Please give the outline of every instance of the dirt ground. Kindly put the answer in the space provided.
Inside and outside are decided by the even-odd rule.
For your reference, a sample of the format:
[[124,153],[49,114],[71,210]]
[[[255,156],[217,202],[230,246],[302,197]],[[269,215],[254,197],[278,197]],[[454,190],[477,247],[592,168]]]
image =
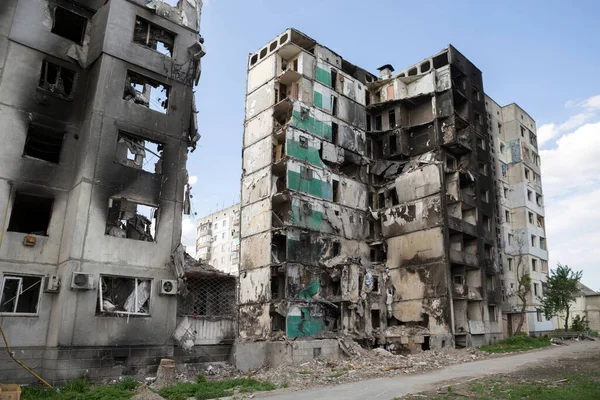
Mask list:
[[[400,399],[501,399],[512,398],[551,399],[600,399],[600,352],[591,352],[585,356],[577,358],[564,358],[546,361],[513,373],[492,375],[485,378],[471,379],[461,382],[447,382],[435,390],[404,396]],[[590,397],[591,392],[596,394]]]

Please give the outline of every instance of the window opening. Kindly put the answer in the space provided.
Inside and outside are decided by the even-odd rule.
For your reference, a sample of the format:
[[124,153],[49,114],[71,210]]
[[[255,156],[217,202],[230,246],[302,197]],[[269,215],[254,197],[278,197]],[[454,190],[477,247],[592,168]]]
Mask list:
[[301,148],[307,149],[308,147],[308,139],[305,137],[304,136],[300,136],[299,139],[299,144]]
[[335,69],[331,68],[331,87],[335,90],[336,90],[337,76],[337,72]]
[[54,15],[53,26],[51,32],[55,34],[70,40],[78,44],[82,44],[87,23],[87,18],[73,12],[57,5]]
[[2,282],[0,300],[0,313],[15,314],[37,314],[40,295],[42,278],[40,277],[17,275],[4,275]]
[[54,198],[44,197],[17,192],[15,196],[8,228],[9,231],[46,236],[51,217]]
[[382,129],[382,115],[380,114],[375,117],[375,130],[377,131],[381,131]]
[[162,174],[162,168],[163,164],[162,155],[163,157],[164,144],[152,141],[123,132],[119,132],[118,136],[116,156],[119,163],[133,168],[140,169],[152,173]]
[[150,315],[151,280],[135,278],[102,276],[101,275],[98,293],[97,314],[118,314],[141,315]]
[[334,179],[335,180],[332,180],[333,201],[335,202],[339,202],[340,193],[339,192],[339,181]]
[[390,110],[388,114],[389,124],[390,129],[391,129],[395,128],[396,124],[396,119],[395,110]]
[[59,163],[60,155],[64,136],[63,132],[52,130],[45,127],[34,125],[30,125],[28,131],[23,155],[26,156],[54,163]]
[[42,63],[41,73],[38,87],[61,97],[67,99],[71,98],[72,90],[74,85],[75,75],[74,71],[64,67],[59,66],[45,60]]
[[131,71],[127,71],[127,75],[125,85],[123,96],[123,99],[149,108],[160,113],[167,114],[168,110],[168,100],[170,87],[152,79]]
[[136,17],[133,41],[144,46],[157,51],[164,55],[171,57],[173,56],[173,52],[175,39],[175,35],[168,31],[139,17]]
[[385,195],[382,191],[381,193],[378,193],[378,208],[384,208],[385,206]]
[[371,319],[372,327],[373,329],[377,329],[380,328],[380,311],[378,310],[371,310]]
[[334,122],[332,122],[332,140],[333,144],[338,144],[338,124]]
[[396,189],[395,188],[390,191],[391,194],[392,206],[398,205],[399,203],[399,201]]
[[109,199],[109,205],[106,223],[105,234],[111,236],[151,242],[155,240],[159,211],[159,209],[154,207],[132,202],[126,199],[122,198],[120,199]]

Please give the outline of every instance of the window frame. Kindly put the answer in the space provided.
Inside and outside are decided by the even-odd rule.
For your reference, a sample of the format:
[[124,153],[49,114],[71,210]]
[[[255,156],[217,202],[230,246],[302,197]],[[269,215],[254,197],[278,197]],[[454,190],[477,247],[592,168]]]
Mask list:
[[[153,278],[142,278],[126,276],[106,275],[101,274],[99,277],[98,291],[99,305],[100,303],[99,312],[95,316],[112,316],[116,315],[139,316],[149,317],[152,316],[152,301],[154,289],[153,288]],[[102,285],[102,277],[110,278],[125,279],[134,279],[135,283],[135,288],[134,290],[137,304],[137,300],[138,292],[137,294],[138,282],[141,280],[150,282],[150,294],[148,298],[148,313],[131,312],[123,311],[115,311],[111,312],[105,311],[103,306]]]
[[[40,312],[41,298],[42,298],[44,277],[39,275],[21,274],[7,273],[2,274],[2,279],[0,283],[0,302],[3,296],[6,283],[7,280],[19,280],[19,287],[13,312],[0,312],[0,316],[4,317],[7,316],[20,316],[35,317],[39,316]],[[32,313],[16,312],[20,295],[24,292],[22,289],[22,282],[24,277],[39,278],[39,290],[37,302],[35,306],[36,313]],[[34,286],[29,287],[24,290],[27,291]]]

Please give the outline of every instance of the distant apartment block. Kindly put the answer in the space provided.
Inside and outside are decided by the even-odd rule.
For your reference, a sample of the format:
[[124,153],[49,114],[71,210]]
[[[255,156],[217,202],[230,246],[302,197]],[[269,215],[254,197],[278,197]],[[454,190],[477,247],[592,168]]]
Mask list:
[[235,205],[208,215],[198,220],[197,229],[197,241],[196,246],[197,258],[208,263],[215,268],[223,272],[234,275],[238,275],[239,263],[239,254],[240,240],[239,236],[240,218],[240,206],[239,203]]

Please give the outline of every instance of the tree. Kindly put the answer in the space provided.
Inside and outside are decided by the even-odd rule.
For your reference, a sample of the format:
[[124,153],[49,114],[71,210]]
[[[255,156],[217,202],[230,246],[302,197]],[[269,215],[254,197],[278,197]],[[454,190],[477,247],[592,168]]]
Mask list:
[[568,330],[568,323],[571,304],[575,299],[579,291],[578,285],[582,276],[582,271],[575,272],[566,265],[564,266],[558,263],[556,270],[552,270],[548,278],[545,290],[542,297],[538,298],[540,302],[541,306],[538,310],[544,313],[546,319],[550,319],[560,313],[565,313],[565,323],[564,328],[566,333]]
[[524,251],[525,245],[524,235],[522,234],[515,237],[516,250],[511,254],[515,263],[515,274],[517,287],[515,293],[515,294],[521,307],[519,322],[514,330],[515,334],[520,332],[524,323],[526,314],[527,304],[531,290],[531,277],[529,271],[527,259],[526,255]]

